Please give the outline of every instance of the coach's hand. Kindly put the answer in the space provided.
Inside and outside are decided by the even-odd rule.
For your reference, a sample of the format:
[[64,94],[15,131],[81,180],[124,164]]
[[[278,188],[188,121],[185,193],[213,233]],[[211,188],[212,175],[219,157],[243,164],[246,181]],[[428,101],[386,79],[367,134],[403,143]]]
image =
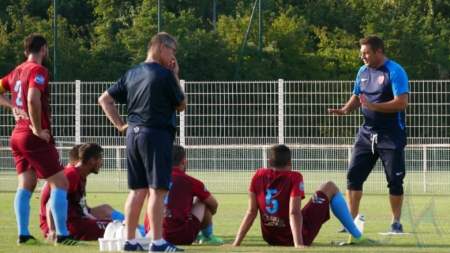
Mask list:
[[29,126],[33,133],[35,135],[41,139],[47,142],[48,143],[50,139],[50,133],[48,129],[44,129],[40,131],[38,131],[31,125],[29,125]]
[[117,127],[120,132],[125,133],[126,133],[127,130],[129,126],[128,124],[124,124],[124,125]]
[[344,115],[348,114],[347,110],[339,109],[328,109],[328,112],[333,114],[340,115]]

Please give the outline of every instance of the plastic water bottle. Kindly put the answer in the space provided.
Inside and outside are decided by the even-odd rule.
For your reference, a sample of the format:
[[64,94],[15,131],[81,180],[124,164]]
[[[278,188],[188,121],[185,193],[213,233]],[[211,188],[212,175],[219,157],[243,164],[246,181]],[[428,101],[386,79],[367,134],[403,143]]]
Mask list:
[[358,214],[354,221],[355,224],[358,229],[362,234],[364,229],[365,216],[362,214]]

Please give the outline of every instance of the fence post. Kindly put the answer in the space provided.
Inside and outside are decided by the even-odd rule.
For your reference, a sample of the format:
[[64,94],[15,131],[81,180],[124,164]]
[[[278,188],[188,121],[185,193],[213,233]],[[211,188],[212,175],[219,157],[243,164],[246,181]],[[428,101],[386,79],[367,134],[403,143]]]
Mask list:
[[[180,144],[181,146],[185,146],[185,111],[184,109],[181,113],[180,111]],[[185,80],[180,80],[180,85],[183,91],[185,91]]]
[[75,144],[80,144],[81,142],[81,82],[80,80],[76,80],[75,83]]
[[120,147],[116,147],[116,171],[117,185],[117,189],[120,190],[120,173],[121,173],[120,169],[121,165],[120,167],[121,162],[120,155]]
[[427,147],[425,146],[423,146],[423,190],[425,194],[427,191]]
[[278,130],[279,144],[284,144],[284,80],[282,79],[278,79]]
[[266,146],[263,145],[262,148],[262,168],[268,168],[267,161],[268,161],[267,157]]

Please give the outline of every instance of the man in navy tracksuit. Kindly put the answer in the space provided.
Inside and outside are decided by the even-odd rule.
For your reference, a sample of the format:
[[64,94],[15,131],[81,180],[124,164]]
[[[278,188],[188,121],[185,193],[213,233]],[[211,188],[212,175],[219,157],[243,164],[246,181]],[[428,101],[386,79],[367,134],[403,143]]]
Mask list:
[[404,149],[407,142],[405,126],[405,112],[408,102],[408,78],[403,68],[397,63],[385,57],[385,49],[383,40],[374,34],[360,40],[361,50],[361,57],[365,65],[361,67],[357,75],[352,97],[342,109],[328,109],[329,112],[338,115],[347,115],[361,106],[364,117],[364,122],[357,134],[347,174],[347,195],[348,205],[354,219],[357,215],[363,192],[363,185],[375,165],[376,161],[380,158],[384,167],[389,190],[392,216],[391,232],[403,233],[403,228],[400,221],[403,198],[403,180],[405,176],[405,156]]

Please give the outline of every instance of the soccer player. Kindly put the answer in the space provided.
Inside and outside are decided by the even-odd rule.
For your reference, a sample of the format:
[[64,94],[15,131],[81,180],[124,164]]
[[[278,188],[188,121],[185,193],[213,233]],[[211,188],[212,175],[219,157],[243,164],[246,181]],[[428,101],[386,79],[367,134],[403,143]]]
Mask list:
[[304,197],[304,187],[302,174],[291,170],[291,151],[286,145],[276,145],[271,148],[269,162],[271,169],[260,168],[252,178],[249,195],[249,208],[242,222],[233,245],[238,247],[253,224],[259,209],[263,239],[270,245],[291,246],[298,248],[307,248],[318,234],[321,227],[330,217],[329,211],[330,207],[337,218],[351,234],[348,243],[375,245],[380,243],[366,237],[356,228],[345,201],[337,186],[331,181],[323,183],[302,210],[301,201]]
[[[142,248],[136,241],[134,236],[140,213],[147,194],[151,193],[148,203],[148,214],[150,221],[152,242],[150,248],[151,252],[166,251],[184,251],[165,241],[162,237],[162,231],[164,212],[164,200],[168,191],[171,177],[173,145],[177,128],[176,111],[182,112],[186,107],[186,98],[180,86],[178,75],[179,68],[175,56],[178,44],[174,38],[166,33],[159,33],[151,39],[147,49],[147,59],[139,65],[131,69],[99,97],[99,102],[108,118],[119,131],[126,132],[126,141],[128,180],[128,185],[131,191],[125,205],[125,221],[127,240],[124,246],[124,251],[136,251]],[[122,121],[114,104],[116,102],[127,105],[128,119],[128,125]]]
[[[86,199],[86,189],[87,177],[91,174],[98,174],[100,168],[103,164],[103,150],[101,146],[95,143],[87,143],[78,148],[76,144],[70,153],[72,154],[79,153],[78,158],[72,155],[71,160],[77,160],[75,165],[66,166],[65,173],[69,182],[69,186],[67,198],[68,200],[68,217],[67,224],[70,234],[77,239],[87,241],[96,240],[103,237],[106,226],[114,220],[124,220],[124,215],[113,209],[110,205],[106,204],[90,208],[87,204]],[[50,195],[50,188],[47,184],[42,191],[40,202],[40,226],[44,236],[49,242],[55,237],[55,229],[52,214],[48,207],[48,203]]]
[[[83,245],[87,243],[75,241],[69,234],[66,226],[67,212],[67,201],[66,197],[68,184],[58,153],[55,147],[55,140],[51,134],[50,107],[49,103],[50,95],[50,89],[48,83],[48,73],[45,67],[48,59],[48,49],[46,40],[42,35],[32,34],[24,40],[24,51],[27,61],[18,66],[11,72],[0,80],[0,105],[12,109],[17,122],[11,137],[10,141],[19,181],[14,203],[19,235],[18,245],[39,245],[47,243],[36,240],[29,232],[30,199],[36,186],[38,178],[45,178],[51,188],[50,199],[50,207],[54,213],[57,233],[56,244],[73,245]],[[9,91],[12,93],[12,102],[3,94]]]
[[[223,240],[213,235],[213,228],[212,217],[217,211],[218,203],[214,196],[210,193],[202,182],[186,174],[186,153],[184,148],[179,145],[174,145],[173,158],[173,165],[171,181],[168,194],[164,202],[165,206],[165,212],[163,224],[163,238],[176,245],[190,245],[197,240],[207,244],[223,244]],[[150,230],[148,215],[143,222],[147,232]],[[197,237],[201,230],[201,237]]]
[[[405,166],[405,154],[404,149],[407,143],[405,117],[405,113],[408,103],[408,95],[409,91],[407,74],[399,64],[385,57],[385,48],[383,39],[375,35],[370,35],[360,40],[360,46],[361,58],[365,64],[359,69],[356,79],[352,97],[342,109],[328,109],[329,112],[338,115],[347,115],[362,105],[362,110],[364,121],[356,137],[347,173],[347,195],[348,205],[353,218],[358,215],[360,203],[363,193],[363,185],[380,157],[386,176],[392,215],[392,221],[390,231],[396,233],[403,233],[403,228],[400,222],[404,191],[403,182],[406,173]],[[346,232],[342,228],[339,232]]]

